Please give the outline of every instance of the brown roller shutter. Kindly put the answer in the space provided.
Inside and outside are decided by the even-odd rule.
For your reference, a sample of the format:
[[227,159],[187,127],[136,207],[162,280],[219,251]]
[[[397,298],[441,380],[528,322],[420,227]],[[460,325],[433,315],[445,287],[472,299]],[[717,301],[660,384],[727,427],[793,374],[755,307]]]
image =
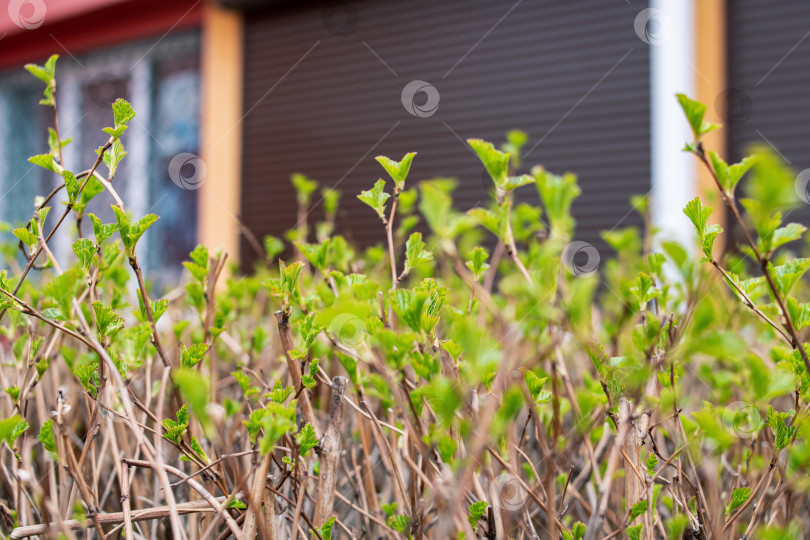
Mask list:
[[[751,143],[769,144],[786,159],[796,172],[810,167],[810,61],[810,2],[751,0],[736,0],[728,3],[729,91],[723,94],[720,99],[728,99],[727,131],[730,158],[738,162],[744,155]],[[810,207],[804,205],[790,213],[787,219],[807,224],[810,220]]]
[[[509,129],[521,128],[531,136],[527,148],[539,143],[526,160],[526,168],[539,163],[556,172],[577,171],[584,193],[575,206],[581,239],[601,245],[598,231],[640,223],[629,207],[629,196],[650,191],[649,50],[634,32],[633,21],[644,5],[599,0],[496,2],[485,0],[413,0],[395,2],[371,1],[303,7],[286,5],[247,10],[245,20],[245,99],[242,214],[246,226],[257,235],[280,234],[296,222],[295,197],[289,181],[290,174],[298,171],[344,191],[343,207],[356,241],[367,244],[384,241],[384,234],[375,214],[354,197],[385,173],[373,158],[380,153],[397,159],[409,150],[419,152],[410,174],[413,180],[452,175],[461,182],[454,198],[459,210],[486,203],[488,196],[480,163],[461,140],[475,136],[500,143]],[[404,86],[417,79],[435,86],[440,97],[436,113],[423,118],[408,114],[400,99]],[[243,261],[249,266],[255,253],[245,240],[242,244]],[[537,198],[534,188],[522,188],[524,197]]]

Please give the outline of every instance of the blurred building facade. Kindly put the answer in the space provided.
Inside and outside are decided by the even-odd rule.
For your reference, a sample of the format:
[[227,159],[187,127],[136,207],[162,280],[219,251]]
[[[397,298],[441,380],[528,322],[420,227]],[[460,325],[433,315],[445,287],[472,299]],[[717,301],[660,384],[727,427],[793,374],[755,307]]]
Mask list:
[[[310,2],[267,0],[10,0],[0,26],[0,209],[6,222],[27,219],[35,194],[47,191],[57,181],[24,161],[44,149],[48,111],[38,105],[39,83],[20,69],[26,61],[42,62],[51,52],[60,54],[57,95],[62,133],[75,138],[66,155],[67,166],[81,171],[103,139],[100,129],[110,122],[109,103],[118,96],[130,100],[139,115],[124,140],[130,153],[118,175],[123,197],[134,212],[160,215],[147,263],[153,267],[173,266],[199,241],[238,254],[247,267],[257,256],[248,236],[280,235],[298,220],[290,175],[299,171],[345,193],[337,231],[365,244],[383,240],[376,217],[354,197],[383,174],[372,157],[418,151],[411,178],[453,177],[457,179],[456,201],[462,211],[488,202],[489,180],[464,140],[474,136],[500,143],[509,129],[520,128],[530,135],[522,156],[522,172],[538,163],[555,172],[578,172],[583,194],[575,206],[579,239],[603,247],[599,232],[642,223],[628,202],[632,195],[651,193],[654,222],[672,236],[684,238],[689,229],[680,209],[709,183],[681,148],[689,135],[673,94],[684,91],[709,105],[708,119],[727,122],[707,143],[729,158],[739,158],[747,145],[758,139],[774,146],[796,169],[810,167],[805,149],[810,100],[801,90],[809,56],[810,3],[701,0],[631,2],[524,0],[501,2],[483,0]],[[532,188],[523,188],[525,200],[537,200]],[[316,203],[311,220],[321,212]]]

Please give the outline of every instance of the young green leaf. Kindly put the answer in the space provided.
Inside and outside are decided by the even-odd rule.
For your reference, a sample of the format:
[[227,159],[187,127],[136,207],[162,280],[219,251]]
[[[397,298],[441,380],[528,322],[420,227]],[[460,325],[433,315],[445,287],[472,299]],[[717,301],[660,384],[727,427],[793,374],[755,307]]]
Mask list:
[[39,104],[48,106],[55,107],[54,92],[56,86],[55,73],[55,66],[59,55],[54,54],[47,60],[43,66],[39,66],[35,64],[26,64],[24,68],[47,85],[44,91],[44,97]]
[[744,158],[740,163],[729,165],[714,152],[710,150],[707,153],[711,162],[716,175],[722,187],[729,195],[733,196],[736,186],[739,182],[744,174],[756,163],[757,157],[751,156]]
[[52,454],[57,454],[57,447],[54,430],[54,421],[50,419],[42,424],[37,438],[42,444],[44,449]]
[[54,159],[54,156],[51,154],[42,154],[40,155],[35,155],[28,158],[28,161],[33,164],[55,173],[61,174],[58,166]]
[[728,506],[726,510],[726,515],[731,515],[743,504],[748,501],[752,493],[752,489],[745,487],[735,489],[733,493],[730,501]]
[[528,135],[524,132],[520,130],[511,130],[506,135],[507,142],[501,145],[501,151],[511,154],[512,166],[517,169],[521,164],[521,154],[522,148],[528,140]]
[[119,98],[112,105],[114,121],[114,128],[107,127],[102,130],[115,139],[114,144],[117,143],[120,137],[128,128],[128,124],[135,116],[135,112],[131,106],[126,100]]
[[208,379],[195,370],[182,367],[173,371],[172,377],[182,396],[207,433],[211,430],[212,424],[206,408],[208,401],[209,392],[208,387]]
[[99,341],[103,342],[105,338],[112,335],[119,330],[124,327],[124,320],[115,313],[110,306],[102,304],[99,300],[92,304],[95,315],[97,332]]
[[300,455],[306,457],[312,449],[316,447],[319,443],[318,439],[315,435],[314,427],[309,423],[307,423],[296,436],[296,441],[299,446],[299,451]]
[[643,523],[640,523],[634,526],[627,527],[626,532],[627,532],[628,540],[642,540]]
[[478,501],[468,506],[469,514],[468,519],[471,526],[475,529],[480,519],[481,520],[488,505],[487,501]]
[[509,168],[510,154],[497,150],[491,143],[478,139],[468,139],[467,142],[478,156],[495,184],[498,188],[505,189],[506,185]]
[[406,243],[406,259],[404,271],[404,275],[408,273],[415,267],[433,260],[433,254],[430,252],[425,250],[425,244],[422,240],[422,233],[412,233]]
[[178,411],[176,416],[177,420],[165,419],[161,422],[167,432],[163,434],[164,438],[176,444],[180,444],[189,424],[190,418],[187,405],[184,403]]
[[404,187],[413,159],[416,154],[415,151],[407,154],[398,162],[384,156],[378,156],[375,158],[385,169],[394,181],[396,191],[401,191]]
[[318,182],[310,179],[304,175],[299,173],[294,173],[291,177],[291,181],[297,193],[298,204],[302,206],[308,206],[310,202],[312,193],[316,191],[318,187]]
[[96,242],[97,245],[101,245],[101,243],[112,235],[117,230],[118,226],[116,223],[103,224],[97,216],[91,213],[87,214],[91,221]]
[[193,344],[190,348],[187,348],[183,345],[181,345],[181,367],[186,368],[192,368],[201,362],[209,348],[209,344],[204,343]]
[[381,219],[386,220],[384,215],[386,202],[390,197],[390,195],[384,191],[385,185],[385,180],[379,179],[371,190],[364,190],[357,196],[361,201],[373,209]]
[[790,422],[794,415],[794,411],[784,412],[777,412],[771,405],[768,412],[767,421],[774,434],[774,445],[777,451],[780,451],[789,445],[796,431],[797,427]]
[[332,538],[333,531],[336,518],[333,516],[326,520],[322,526],[318,528],[318,532],[323,540],[331,540]]
[[92,242],[86,238],[82,238],[73,243],[73,250],[78,258],[83,269],[88,270],[96,253],[96,249]]
[[410,528],[411,518],[408,516],[401,514],[394,514],[396,515],[389,516],[386,520],[386,525],[394,530],[403,534],[407,534],[408,529]]
[[481,247],[476,247],[467,254],[468,260],[464,262],[467,267],[473,274],[474,279],[477,283],[489,268],[489,264],[486,261],[489,255],[485,249]]
[[636,518],[644,514],[647,510],[649,504],[647,500],[642,500],[633,505],[629,513],[628,522],[632,523]]
[[536,180],[533,176],[526,174],[518,176],[509,176],[502,187],[506,191],[512,191],[520,187],[531,184],[535,183]]
[[685,114],[693,133],[694,138],[696,142],[700,141],[705,134],[721,126],[703,121],[706,111],[706,105],[697,101],[691,99],[683,94],[677,94],[677,98]]

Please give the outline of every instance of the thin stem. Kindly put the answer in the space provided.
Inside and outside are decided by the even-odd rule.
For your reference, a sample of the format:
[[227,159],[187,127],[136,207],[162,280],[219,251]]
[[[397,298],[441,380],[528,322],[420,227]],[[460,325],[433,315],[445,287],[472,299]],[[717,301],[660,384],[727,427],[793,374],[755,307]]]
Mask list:
[[723,187],[714,169],[706,157],[703,147],[699,145],[695,153],[708,170],[720,192],[724,201],[740,227],[743,231],[755,257],[759,264],[773,296],[779,307],[784,321],[784,325],[790,335],[792,347],[799,351],[806,369],[810,374],[810,359],[806,352],[790,317],[783,299],[777,288],[768,268],[769,261],[767,256],[760,253],[754,240],[733,200]]
[[396,289],[399,280],[397,277],[396,269],[395,252],[393,236],[393,224],[398,201],[399,190],[395,188],[390,214],[387,220],[383,219],[387,237],[389,256],[390,260],[392,284],[391,289]]

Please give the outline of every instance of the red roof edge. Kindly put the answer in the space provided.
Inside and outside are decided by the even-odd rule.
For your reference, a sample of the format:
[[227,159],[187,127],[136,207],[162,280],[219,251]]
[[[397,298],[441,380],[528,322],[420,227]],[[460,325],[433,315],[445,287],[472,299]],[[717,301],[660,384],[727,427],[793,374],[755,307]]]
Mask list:
[[0,70],[22,65],[28,62],[41,62],[53,53],[63,56],[76,55],[86,51],[151,36],[155,36],[200,25],[203,17],[204,0],[141,0],[109,5],[98,10],[82,13],[74,17],[66,18],[36,28],[0,38]]

